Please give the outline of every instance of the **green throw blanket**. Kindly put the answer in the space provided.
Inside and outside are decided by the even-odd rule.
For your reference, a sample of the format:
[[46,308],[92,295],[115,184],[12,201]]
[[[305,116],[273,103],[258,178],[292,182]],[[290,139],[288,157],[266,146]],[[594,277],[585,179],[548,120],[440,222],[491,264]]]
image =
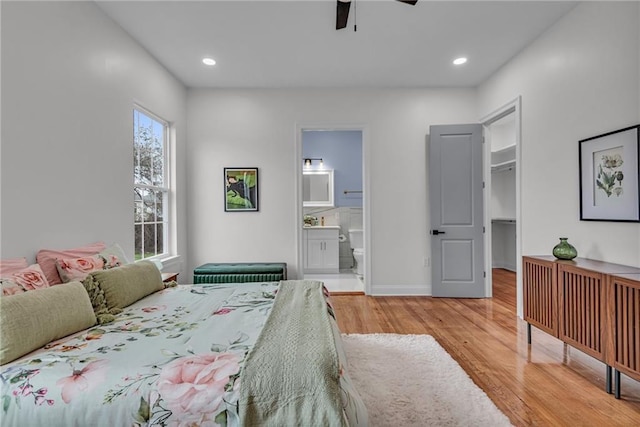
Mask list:
[[239,405],[241,423],[247,426],[293,426],[298,425],[343,426],[347,424],[343,414],[340,395],[338,355],[321,282],[304,280],[306,281],[282,281],[271,312],[262,332],[248,358],[242,375]]

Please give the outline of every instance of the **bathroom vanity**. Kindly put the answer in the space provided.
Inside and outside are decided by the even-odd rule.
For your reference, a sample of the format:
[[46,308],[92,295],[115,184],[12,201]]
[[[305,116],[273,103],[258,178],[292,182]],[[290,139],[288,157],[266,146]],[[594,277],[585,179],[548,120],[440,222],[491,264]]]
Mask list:
[[339,226],[312,226],[303,228],[304,267],[304,273],[336,274],[339,272]]

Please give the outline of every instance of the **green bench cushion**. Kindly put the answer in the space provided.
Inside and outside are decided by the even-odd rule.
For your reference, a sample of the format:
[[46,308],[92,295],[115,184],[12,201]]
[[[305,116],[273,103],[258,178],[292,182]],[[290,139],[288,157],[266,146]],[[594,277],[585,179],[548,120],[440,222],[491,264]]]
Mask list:
[[194,269],[194,274],[232,274],[255,273],[281,273],[286,267],[286,263],[207,263],[209,264],[204,264]]

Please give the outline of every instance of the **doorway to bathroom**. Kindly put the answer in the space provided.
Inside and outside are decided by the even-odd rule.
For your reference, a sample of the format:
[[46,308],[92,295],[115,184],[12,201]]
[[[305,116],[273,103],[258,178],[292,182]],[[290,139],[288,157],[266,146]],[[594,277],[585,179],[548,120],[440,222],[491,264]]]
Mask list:
[[299,156],[301,192],[300,208],[302,217],[299,256],[303,279],[321,280],[332,294],[365,294],[367,276],[366,272],[365,229],[365,194],[363,129],[355,127],[343,128],[310,126],[299,128]]

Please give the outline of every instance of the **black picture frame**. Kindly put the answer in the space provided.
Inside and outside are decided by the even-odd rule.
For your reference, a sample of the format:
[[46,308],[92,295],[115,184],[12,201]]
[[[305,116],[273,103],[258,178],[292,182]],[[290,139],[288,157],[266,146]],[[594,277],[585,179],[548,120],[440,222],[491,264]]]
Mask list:
[[259,211],[259,179],[257,167],[224,167],[224,208],[226,212],[255,212]]
[[584,139],[579,141],[580,219],[581,221],[640,222],[640,124]]

